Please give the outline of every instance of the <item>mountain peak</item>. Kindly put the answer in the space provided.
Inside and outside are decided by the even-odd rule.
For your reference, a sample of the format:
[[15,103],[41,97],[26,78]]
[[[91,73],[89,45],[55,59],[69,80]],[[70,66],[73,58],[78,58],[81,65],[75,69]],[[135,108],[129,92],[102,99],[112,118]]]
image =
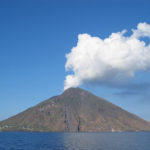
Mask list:
[[86,91],[78,87],[74,88],[76,87],[71,87],[67,89],[63,92],[77,92]]
[[[72,100],[73,99],[75,101],[80,101],[81,99],[85,101],[86,100],[88,100],[88,97],[92,97],[95,96],[91,93],[83,89],[76,87],[78,88],[71,88],[73,87],[69,88],[62,93],[63,94],[59,96],[61,96],[61,98],[64,97],[63,99],[68,99]],[[91,102],[93,98],[90,98],[92,99],[89,99]]]

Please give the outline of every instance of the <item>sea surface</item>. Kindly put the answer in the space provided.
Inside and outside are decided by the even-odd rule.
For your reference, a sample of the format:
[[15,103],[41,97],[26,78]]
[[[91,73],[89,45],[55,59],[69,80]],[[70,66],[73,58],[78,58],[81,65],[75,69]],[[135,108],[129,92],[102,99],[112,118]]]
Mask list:
[[112,133],[49,133],[27,132],[0,132],[0,150],[150,150],[150,132],[132,132]]

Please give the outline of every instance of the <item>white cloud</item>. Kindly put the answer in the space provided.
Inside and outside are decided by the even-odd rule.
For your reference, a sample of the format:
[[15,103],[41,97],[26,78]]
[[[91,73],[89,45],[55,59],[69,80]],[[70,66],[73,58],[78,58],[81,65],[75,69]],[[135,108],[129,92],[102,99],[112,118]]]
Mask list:
[[150,37],[150,25],[144,22],[145,23],[140,23],[137,25],[137,29],[135,31],[133,28],[132,32],[133,30],[133,35],[132,36],[136,38],[143,37]]
[[84,83],[97,81],[98,83],[104,82],[106,83],[123,81],[128,78],[134,77],[136,71],[144,71],[150,68],[150,44],[146,45],[145,42],[140,39],[142,37],[146,37],[150,38],[150,25],[146,23],[140,23],[137,25],[137,29],[133,29],[132,32],[133,32],[131,36],[125,36],[126,30],[121,31],[123,32],[112,33],[108,38],[102,39],[98,37],[93,37],[88,34],[78,34],[78,41],[77,46],[73,47],[70,53],[69,52],[66,56],[67,59],[65,67],[67,71],[71,70],[73,73],[66,76],[66,79],[64,85],[64,89],[71,87],[77,87]]

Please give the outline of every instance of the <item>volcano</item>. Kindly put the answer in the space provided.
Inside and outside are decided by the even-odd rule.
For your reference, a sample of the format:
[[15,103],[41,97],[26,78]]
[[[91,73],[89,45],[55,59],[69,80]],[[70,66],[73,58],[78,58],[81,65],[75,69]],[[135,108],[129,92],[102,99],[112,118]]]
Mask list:
[[110,132],[135,131],[150,131],[150,123],[133,114],[132,114],[113,104],[107,101],[102,98],[96,96],[89,92],[79,88],[69,88],[60,95],[56,96],[44,101],[39,104],[20,113],[5,120],[0,122],[0,131],[29,131],[52,132],[106,132],[106,131]]

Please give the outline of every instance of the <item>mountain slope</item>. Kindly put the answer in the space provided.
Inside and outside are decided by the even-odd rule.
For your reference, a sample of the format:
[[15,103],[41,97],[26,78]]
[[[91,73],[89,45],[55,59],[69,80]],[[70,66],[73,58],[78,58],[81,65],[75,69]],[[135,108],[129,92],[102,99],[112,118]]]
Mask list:
[[112,104],[101,98],[97,97],[90,93],[86,91],[79,88],[70,88],[62,94],[58,96],[53,97],[39,104],[34,107],[30,108],[23,112],[4,121],[0,122],[0,130],[3,131],[54,131],[80,132],[85,131],[89,132],[106,131],[133,131],[150,130],[150,123]]

